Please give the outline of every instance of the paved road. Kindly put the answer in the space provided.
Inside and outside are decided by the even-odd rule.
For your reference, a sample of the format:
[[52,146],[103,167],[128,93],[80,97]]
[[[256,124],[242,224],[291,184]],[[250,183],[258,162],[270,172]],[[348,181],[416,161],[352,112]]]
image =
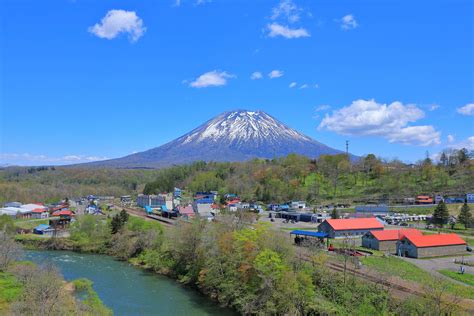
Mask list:
[[[438,272],[438,270],[445,270],[460,271],[460,265],[454,263],[454,259],[461,260],[462,256],[456,257],[441,258],[425,259],[415,259],[402,257],[402,259],[407,261],[413,264],[435,276],[444,278],[463,285],[467,284],[457,281],[445,276]],[[465,273],[474,274],[474,267],[470,266],[465,266]],[[469,260],[472,261],[472,257],[465,256],[465,260]]]

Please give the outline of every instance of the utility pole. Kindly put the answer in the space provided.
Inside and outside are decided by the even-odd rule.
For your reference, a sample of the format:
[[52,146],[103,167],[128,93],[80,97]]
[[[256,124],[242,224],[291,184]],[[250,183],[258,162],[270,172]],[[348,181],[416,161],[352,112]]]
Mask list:
[[346,140],[346,154],[348,158],[349,156],[349,140]]

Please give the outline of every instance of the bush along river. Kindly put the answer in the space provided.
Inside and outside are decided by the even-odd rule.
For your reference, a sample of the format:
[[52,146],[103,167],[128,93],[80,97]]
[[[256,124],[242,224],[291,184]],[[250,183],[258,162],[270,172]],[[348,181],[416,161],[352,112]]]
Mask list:
[[116,261],[111,257],[103,255],[87,254],[64,251],[41,251],[32,250],[25,253],[25,259],[40,265],[52,264],[59,268],[62,274],[67,281],[80,278],[87,278],[93,282],[93,287],[105,305],[112,309],[115,315],[237,315],[231,310],[222,308],[195,290],[182,286],[174,280],[134,267],[125,262]]

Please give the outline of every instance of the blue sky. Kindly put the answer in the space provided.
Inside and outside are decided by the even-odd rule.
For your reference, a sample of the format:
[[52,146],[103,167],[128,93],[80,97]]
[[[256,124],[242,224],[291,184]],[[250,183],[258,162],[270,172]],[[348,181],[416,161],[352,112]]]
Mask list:
[[414,161],[424,157],[427,150],[433,155],[445,148],[467,146],[474,150],[474,22],[472,1],[350,1],[288,1],[167,0],[159,1],[65,1],[6,0],[1,2],[0,61],[0,164],[38,165],[71,163],[122,156],[161,145],[185,133],[221,112],[236,109],[263,110],[292,127],[332,147],[344,149],[345,139],[350,140],[352,153],[360,155],[374,153],[383,157]]

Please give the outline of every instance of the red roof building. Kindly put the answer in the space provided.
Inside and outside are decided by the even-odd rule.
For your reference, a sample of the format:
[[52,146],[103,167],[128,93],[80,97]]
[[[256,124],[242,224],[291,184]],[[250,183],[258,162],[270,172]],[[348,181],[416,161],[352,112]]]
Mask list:
[[320,224],[318,228],[319,232],[324,232],[328,234],[329,238],[333,238],[351,236],[361,236],[372,230],[383,230],[384,226],[378,219],[374,218],[356,218],[352,219],[329,219]]
[[192,205],[187,205],[189,206],[179,206],[178,209],[179,213],[183,216],[191,217],[195,215],[194,209],[193,209]]
[[421,232],[415,229],[402,229],[398,230],[394,229],[395,230],[372,230],[365,234],[362,238],[362,246],[366,248],[373,249],[386,252],[396,254],[397,245],[398,241],[409,235],[421,236],[423,234]]
[[415,229],[392,229],[394,230],[370,231],[370,232],[374,237],[376,239],[379,241],[395,241],[400,240],[406,235],[412,235],[421,236],[422,234],[419,230]]
[[407,234],[397,243],[397,253],[403,256],[417,258],[442,256],[462,254],[466,252],[466,242],[456,234],[446,234],[424,235]]
[[68,210],[60,210],[62,211],[57,211],[53,212],[52,216],[69,217],[73,216],[75,214],[72,211]]
[[419,248],[430,247],[450,246],[453,245],[466,245],[467,243],[456,234],[452,233],[453,234],[446,234],[424,235],[412,235],[408,234],[405,238],[409,240],[415,246]]

